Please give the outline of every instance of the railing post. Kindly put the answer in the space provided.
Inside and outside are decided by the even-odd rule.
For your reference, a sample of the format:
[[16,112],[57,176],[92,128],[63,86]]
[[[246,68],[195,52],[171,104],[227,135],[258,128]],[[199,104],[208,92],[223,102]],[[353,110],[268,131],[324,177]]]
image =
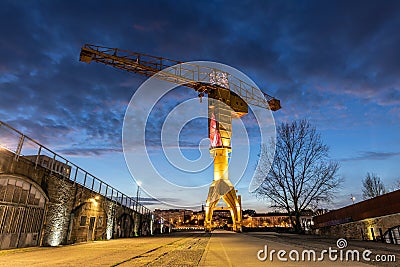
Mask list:
[[52,161],[50,167],[50,174],[54,173],[53,172],[54,166],[56,155],[55,153],[52,159]]
[[[66,166],[70,166],[68,165],[69,161],[67,160],[66,159],[65,165],[65,166],[62,166],[61,167],[62,176],[65,177],[66,177],[66,172],[67,167],[64,167]],[[71,179],[69,175],[67,178],[68,178],[69,181]],[[70,173],[68,174],[70,175]]]
[[42,147],[40,145],[39,148],[35,163],[35,168],[36,170],[39,160]]
[[92,181],[91,190],[94,191],[93,189],[94,187],[94,183],[95,179],[92,175]]
[[15,154],[15,159],[17,162],[19,158],[21,153],[25,137],[24,135],[21,135]]
[[74,187],[76,183],[76,179],[78,174],[79,167],[77,165],[76,168],[74,179]]

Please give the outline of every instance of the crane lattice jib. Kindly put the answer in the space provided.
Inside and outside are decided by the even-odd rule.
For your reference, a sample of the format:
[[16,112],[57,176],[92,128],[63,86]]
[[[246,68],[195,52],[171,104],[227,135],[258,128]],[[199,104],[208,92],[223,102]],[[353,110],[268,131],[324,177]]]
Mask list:
[[[82,47],[80,57],[80,61],[88,63],[92,61],[99,62],[120,69],[130,72],[138,73],[149,77],[155,75],[156,78],[177,84],[182,84],[199,92],[208,94],[212,90],[218,89],[220,87],[225,87],[239,96],[249,104],[275,111],[281,108],[279,100],[259,90],[253,86],[243,81],[224,71],[209,67],[192,63],[186,63],[159,57],[118,49],[87,44]],[[226,85],[220,84],[210,84],[210,76],[212,73],[217,74],[222,74],[227,81]]]

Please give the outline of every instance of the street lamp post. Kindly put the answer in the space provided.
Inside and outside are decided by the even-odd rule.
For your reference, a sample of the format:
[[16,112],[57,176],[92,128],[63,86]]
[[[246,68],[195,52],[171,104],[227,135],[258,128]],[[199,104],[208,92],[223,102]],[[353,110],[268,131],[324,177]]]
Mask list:
[[139,197],[140,191],[141,181],[137,181],[137,186],[136,203],[136,220],[135,225],[136,223],[135,229],[136,227],[135,234],[136,236],[140,236],[141,219],[141,215],[139,213]]
[[139,199],[139,195],[140,191],[141,181],[137,181],[137,188],[136,203],[136,210],[138,213]]

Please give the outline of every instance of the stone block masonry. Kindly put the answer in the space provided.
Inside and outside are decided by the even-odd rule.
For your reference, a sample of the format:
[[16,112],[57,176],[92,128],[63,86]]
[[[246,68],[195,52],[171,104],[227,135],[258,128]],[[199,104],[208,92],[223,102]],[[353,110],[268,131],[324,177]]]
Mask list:
[[151,226],[152,215],[148,213],[141,214],[135,211],[133,207],[121,204],[122,202],[95,192],[58,173],[36,164],[31,158],[18,157],[11,151],[1,148],[0,153],[0,245],[2,249],[32,246],[53,246],[94,240],[136,236],[140,234],[148,234],[152,232]]
[[314,217],[314,230],[318,234],[340,238],[345,238],[363,240],[370,240],[386,242],[387,243],[400,244],[400,190],[398,190],[336,210]]

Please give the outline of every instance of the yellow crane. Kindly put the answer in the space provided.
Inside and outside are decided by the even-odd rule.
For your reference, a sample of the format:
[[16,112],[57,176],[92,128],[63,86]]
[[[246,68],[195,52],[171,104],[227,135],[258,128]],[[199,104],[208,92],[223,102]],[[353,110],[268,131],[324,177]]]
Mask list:
[[150,77],[156,74],[156,78],[173,83],[186,86],[197,91],[200,101],[207,93],[208,101],[209,131],[211,144],[210,152],[214,158],[214,180],[210,186],[205,208],[205,220],[204,224],[206,231],[212,231],[212,214],[221,198],[227,205],[231,213],[233,224],[233,230],[240,232],[242,227],[242,217],[241,198],[230,181],[228,174],[228,163],[231,146],[232,118],[238,118],[248,113],[248,104],[275,111],[281,108],[279,100],[261,91],[249,84],[224,71],[201,65],[181,62],[164,58],[113,48],[86,44],[81,48],[80,61],[88,63],[92,61],[105,64],[126,71],[136,73]]

